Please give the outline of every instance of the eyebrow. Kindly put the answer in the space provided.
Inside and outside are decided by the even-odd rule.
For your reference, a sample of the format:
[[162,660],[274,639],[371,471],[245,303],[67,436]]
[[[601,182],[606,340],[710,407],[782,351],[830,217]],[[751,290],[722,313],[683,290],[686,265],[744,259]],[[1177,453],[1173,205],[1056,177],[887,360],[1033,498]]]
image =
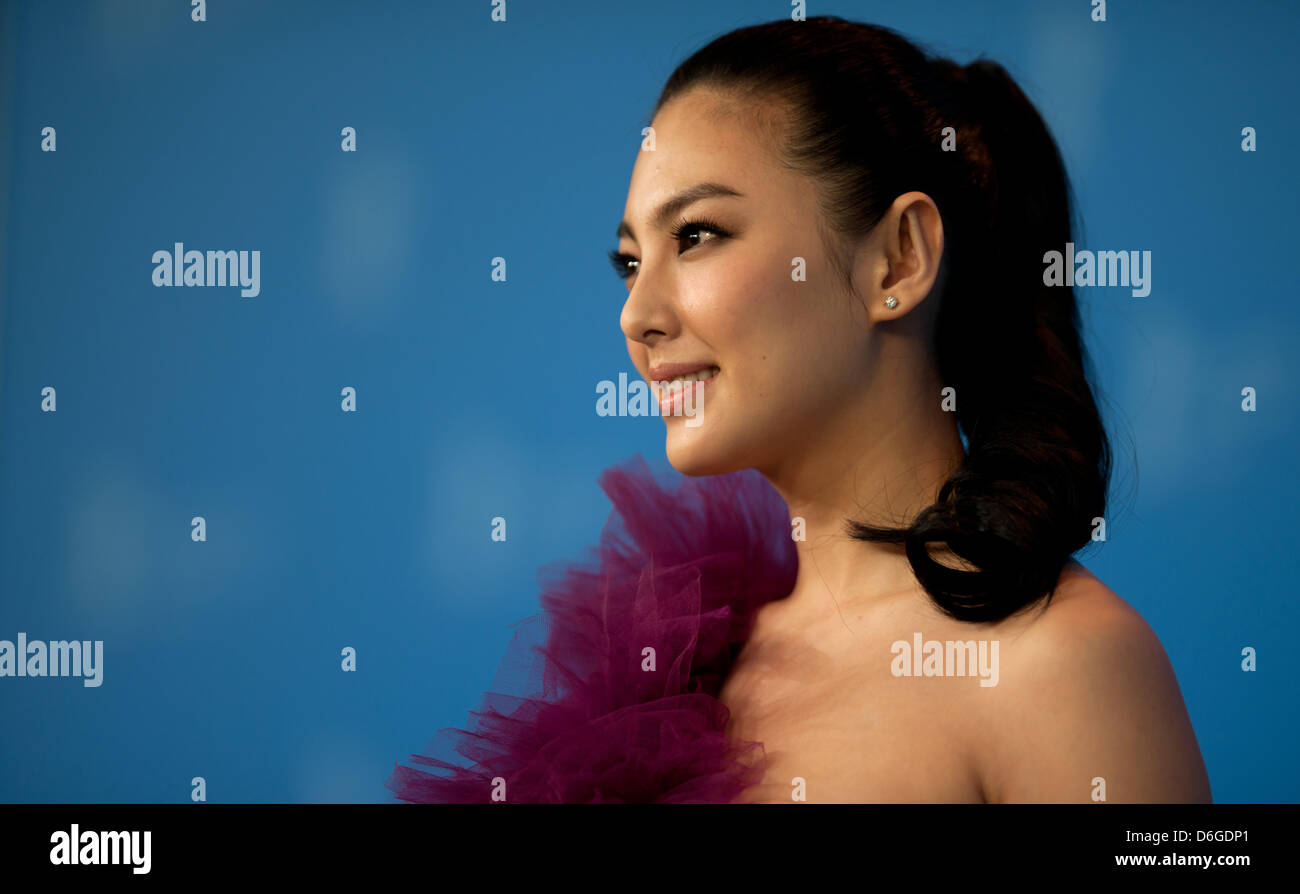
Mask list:
[[[723,184],[712,182],[701,182],[685,189],[661,204],[652,217],[654,228],[662,228],[674,216],[691,204],[706,198],[722,196],[741,197],[743,194]],[[625,236],[636,241],[636,237],[630,224],[625,220],[620,222],[617,229],[617,237],[621,239]]]

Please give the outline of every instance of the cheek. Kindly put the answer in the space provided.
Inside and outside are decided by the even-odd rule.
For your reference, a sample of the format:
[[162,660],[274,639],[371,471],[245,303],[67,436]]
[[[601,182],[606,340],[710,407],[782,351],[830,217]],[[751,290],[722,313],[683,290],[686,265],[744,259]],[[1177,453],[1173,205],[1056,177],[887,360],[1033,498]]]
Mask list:
[[792,267],[780,250],[771,250],[766,257],[751,264],[730,266],[724,283],[718,284],[717,301],[708,309],[711,333],[716,332],[719,363],[739,371],[747,399],[752,400],[754,413],[761,405],[781,416],[802,408],[809,411],[840,398],[862,377],[865,357],[862,335],[846,299],[824,284],[829,274],[810,259],[806,281],[791,278]]
[[690,328],[712,349],[714,358],[729,375],[728,394],[735,396],[743,410],[742,417],[752,422],[789,413],[788,401],[803,402],[805,389],[816,386],[807,361],[819,351],[815,327],[809,317],[807,303],[814,299],[810,283],[793,281],[788,267],[776,251],[737,255],[735,262],[713,268],[706,284],[702,277],[691,292],[688,312]]
[[[711,265],[706,273],[694,278],[685,291],[682,308],[687,324],[703,341],[722,353],[737,349],[766,351],[764,346],[771,340],[776,339],[797,312],[800,296],[796,287],[804,284],[791,282],[788,269],[773,261],[774,253],[735,252],[728,262]],[[731,356],[732,362],[748,360],[747,355]]]

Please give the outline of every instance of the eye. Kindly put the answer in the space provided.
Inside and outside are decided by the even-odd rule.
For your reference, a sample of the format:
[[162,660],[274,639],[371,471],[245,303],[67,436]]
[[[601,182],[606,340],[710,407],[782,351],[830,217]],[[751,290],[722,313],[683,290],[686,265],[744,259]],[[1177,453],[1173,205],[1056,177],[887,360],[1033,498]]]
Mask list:
[[608,256],[616,274],[622,279],[627,279],[633,275],[640,263],[638,259],[628,254],[620,252],[616,249],[610,251]]
[[683,239],[691,242],[681,250],[686,250],[712,240],[700,240],[703,233],[712,233],[716,239],[725,237],[729,234],[718,225],[708,219],[697,219],[693,220],[683,220],[677,223],[671,232],[672,238],[680,243]]

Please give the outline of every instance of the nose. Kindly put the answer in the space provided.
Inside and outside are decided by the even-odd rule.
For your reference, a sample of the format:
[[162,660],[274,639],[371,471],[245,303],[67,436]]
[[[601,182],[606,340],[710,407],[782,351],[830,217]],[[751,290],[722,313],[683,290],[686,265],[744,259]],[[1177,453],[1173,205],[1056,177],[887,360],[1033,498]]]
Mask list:
[[639,272],[630,290],[620,316],[620,327],[628,340],[649,346],[662,339],[672,337],[678,326],[678,320],[671,292],[664,284],[655,282],[648,278],[645,272]]

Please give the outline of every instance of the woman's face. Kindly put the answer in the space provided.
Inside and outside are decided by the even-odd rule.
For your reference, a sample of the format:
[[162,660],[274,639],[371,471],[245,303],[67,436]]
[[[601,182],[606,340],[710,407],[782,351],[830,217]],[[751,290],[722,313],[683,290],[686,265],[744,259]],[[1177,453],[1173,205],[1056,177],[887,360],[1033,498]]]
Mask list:
[[[666,455],[676,470],[693,475],[719,474],[749,467],[776,474],[843,423],[866,391],[871,335],[861,301],[840,288],[819,234],[817,196],[811,179],[778,166],[759,128],[729,111],[718,93],[697,88],[665,104],[653,122],[654,149],[641,149],[632,174],[619,245],[628,291],[620,322],[633,363],[647,382],[658,382],[698,367],[705,385],[694,384],[696,416],[672,415],[672,404],[659,401],[666,426]],[[735,194],[708,195],[659,213],[666,202],[702,184],[713,184]]]

